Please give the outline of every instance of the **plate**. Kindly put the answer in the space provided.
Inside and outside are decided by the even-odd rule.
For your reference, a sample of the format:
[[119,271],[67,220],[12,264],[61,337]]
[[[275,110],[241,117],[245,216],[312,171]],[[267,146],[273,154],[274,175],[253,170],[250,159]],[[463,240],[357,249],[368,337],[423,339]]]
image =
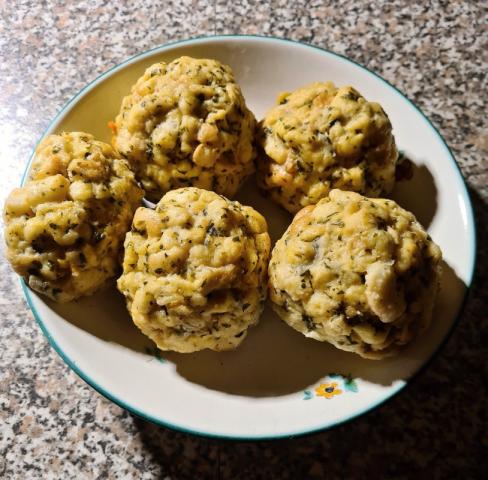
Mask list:
[[[426,365],[445,340],[459,316],[472,277],[475,260],[475,235],[472,209],[466,187],[453,157],[441,136],[419,109],[400,92],[376,74],[344,57],[322,49],[282,39],[250,36],[224,36],[193,39],[162,46],[133,57],[102,75],[77,94],[54,119],[45,134],[74,130],[90,132],[99,139],[109,141],[107,122],[115,117],[122,98],[149,64],[185,55],[217,59],[232,66],[250,109],[260,118],[272,106],[279,92],[296,88],[318,80],[333,80],[337,85],[352,84],[369,100],[380,102],[391,120],[399,149],[414,162],[414,178],[396,187],[393,197],[404,207],[413,211],[442,249],[445,261],[440,295],[436,305],[432,327],[397,357],[381,361],[371,361],[304,337],[285,325],[267,307],[258,326],[251,329],[247,338],[236,351],[221,353],[206,351],[192,354],[160,353],[133,325],[126,311],[122,297],[115,289],[66,305],[53,304],[24,287],[25,295],[36,318],[52,345],[71,368],[101,394],[135,414],[155,423],[187,432],[213,437],[254,440],[295,436],[328,428],[356,417],[383,403],[405,387],[416,373]],[[285,211],[263,199],[250,178],[236,199],[255,208],[267,217],[273,242],[280,237],[292,218]]]

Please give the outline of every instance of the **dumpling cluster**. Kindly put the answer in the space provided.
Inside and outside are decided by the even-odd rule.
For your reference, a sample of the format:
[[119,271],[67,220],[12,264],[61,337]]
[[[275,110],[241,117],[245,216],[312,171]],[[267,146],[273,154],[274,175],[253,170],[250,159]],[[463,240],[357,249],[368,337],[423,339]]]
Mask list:
[[[80,131],[49,136],[38,146],[26,184],[9,195],[4,211],[7,258],[31,288],[61,303],[94,293],[117,275],[123,255],[123,272],[117,282],[135,325],[162,350],[193,352],[207,348],[218,351],[236,348],[246,336],[249,327],[257,323],[268,293],[274,309],[287,324],[307,336],[368,358],[382,358],[393,354],[429,325],[439,284],[441,252],[413,216],[392,201],[376,197],[387,195],[394,186],[398,155],[390,121],[379,104],[368,101],[352,87],[317,82],[283,95],[258,126],[229,67],[215,60],[181,57],[169,63],[161,62],[149,67],[123,100],[119,114],[111,124],[113,148]],[[272,251],[265,218],[252,208],[229,199],[253,171],[256,160],[258,185],[273,200],[297,216]],[[155,209],[139,207],[143,196],[157,204]]]
[[263,152],[258,156],[258,184],[272,199],[292,213],[298,212],[302,207],[316,203],[334,188],[359,192],[368,196],[376,197],[388,194],[394,186],[396,165],[398,154],[389,119],[379,104],[367,101],[353,88],[349,86],[338,88],[331,82],[323,83],[318,82],[278,97],[277,105],[269,111],[262,123],[260,144]]
[[125,243],[124,271],[118,282],[118,288],[126,297],[129,310],[136,325],[163,350],[190,352],[207,348],[219,351],[235,348],[246,336],[248,327],[258,322],[266,297],[266,283],[270,244],[266,220],[254,209],[229,200],[213,192],[190,187],[170,191],[158,203],[155,210],[140,207],[135,214],[131,231],[127,235]]
[[140,204],[143,194],[125,160],[120,159],[110,145],[97,141],[89,134],[74,132],[48,136],[37,148],[28,180],[23,187],[15,189],[6,200],[4,211],[6,250],[7,257],[16,272],[23,277],[31,288],[59,302],[67,302],[82,296],[91,294],[117,273],[120,267],[120,249],[136,208]]
[[366,358],[380,358],[391,355],[429,325],[439,284],[441,252],[412,214],[401,208],[392,200],[370,199],[353,192],[333,190],[315,206],[308,206],[299,212],[283,236],[274,247],[269,267],[270,297],[277,313],[285,322],[308,337],[331,343],[341,349],[357,353]]
[[255,151],[253,145],[256,122],[254,116],[246,106],[243,96],[230,68],[215,60],[181,57],[169,63],[160,62],[151,66],[132,88],[131,94],[123,99],[121,110],[113,125],[114,134],[113,145],[130,162],[145,190],[147,199],[156,202],[169,190],[181,187],[192,186],[211,190],[231,198],[242,183],[254,170]]

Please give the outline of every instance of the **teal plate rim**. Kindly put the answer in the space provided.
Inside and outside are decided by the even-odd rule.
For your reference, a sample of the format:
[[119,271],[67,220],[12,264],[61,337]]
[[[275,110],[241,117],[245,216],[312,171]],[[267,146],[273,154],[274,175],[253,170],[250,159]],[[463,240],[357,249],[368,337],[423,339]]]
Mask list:
[[294,438],[313,434],[328,430],[351,421],[375,410],[396,396],[415,380],[431,363],[447,342],[459,321],[467,301],[472,284],[475,270],[477,249],[476,239],[477,235],[472,204],[466,183],[452,152],[441,134],[419,107],[396,87],[379,75],[366,67],[344,55],[336,53],[324,48],[285,38],[260,35],[205,35],[166,43],[132,56],[101,74],[85,86],[64,105],[49,124],[35,146],[33,150],[21,180],[21,185],[24,184],[37,146],[45,137],[55,124],[67,111],[73,105],[88,92],[113,73],[140,59],[150,56],[155,53],[169,50],[177,45],[183,46],[210,41],[224,41],[228,38],[246,40],[252,39],[266,42],[287,43],[297,45],[303,48],[313,49],[325,54],[339,58],[359,67],[375,77],[414,107],[421,115],[442,143],[457,173],[462,194],[463,202],[466,207],[466,216],[468,231],[471,241],[471,253],[469,277],[464,296],[451,327],[437,348],[420,368],[405,382],[392,391],[389,396],[349,417],[311,429],[275,435],[252,435],[244,436],[219,434],[194,430],[152,416],[127,403],[114,395],[96,382],[73,362],[56,342],[43,322],[33,303],[30,290],[21,278],[21,285],[28,304],[39,326],[51,345],[62,359],[79,377],[103,396],[143,420],[184,433],[206,438],[239,441],[267,441]]

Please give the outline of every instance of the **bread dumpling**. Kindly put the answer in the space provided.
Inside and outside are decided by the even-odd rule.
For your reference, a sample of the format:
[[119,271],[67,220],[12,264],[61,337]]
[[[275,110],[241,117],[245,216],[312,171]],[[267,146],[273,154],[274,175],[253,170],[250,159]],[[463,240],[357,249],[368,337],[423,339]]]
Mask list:
[[372,197],[385,196],[393,190],[398,153],[392,133],[392,125],[379,103],[369,102],[351,86],[338,88],[331,82],[323,83],[317,82],[292,92],[281,94],[278,98],[277,105],[268,112],[260,126],[257,184],[273,200],[292,213],[298,212],[302,207],[316,203],[335,188],[357,192]]
[[231,68],[215,60],[190,58],[185,56],[168,63],[162,62],[150,66],[132,88],[131,93],[123,99],[120,111],[113,124],[113,145],[130,163],[146,192],[146,198],[156,203],[169,190],[182,187],[193,186],[213,191],[231,198],[244,181],[254,170],[255,151],[254,147],[255,119],[247,107],[240,88],[235,79]]
[[411,213],[401,208],[392,200],[367,198],[355,193],[335,189],[316,205],[306,207],[299,212],[283,236],[274,246],[269,267],[269,294],[274,309],[287,324],[310,338],[331,343],[339,349],[357,353],[363,357],[377,359],[392,355],[429,326],[440,279],[441,251]]
[[127,234],[122,276],[118,279],[118,288],[126,298],[128,309],[136,326],[156,343],[160,349],[181,352],[193,352],[207,348],[218,351],[236,348],[246,336],[248,328],[258,322],[266,297],[267,270],[270,248],[270,240],[265,219],[253,209],[209,191],[192,187],[169,191],[160,201],[155,210],[140,207],[134,216],[132,231]]
[[120,267],[121,248],[135,210],[139,206],[143,195],[127,162],[119,157],[110,145],[95,140],[93,136],[83,132],[74,132],[48,136],[37,147],[27,181],[23,186],[12,191],[6,201],[4,209],[6,255],[14,270],[25,279],[26,283],[34,290],[60,302],[67,302],[83,296],[92,294],[117,274]]

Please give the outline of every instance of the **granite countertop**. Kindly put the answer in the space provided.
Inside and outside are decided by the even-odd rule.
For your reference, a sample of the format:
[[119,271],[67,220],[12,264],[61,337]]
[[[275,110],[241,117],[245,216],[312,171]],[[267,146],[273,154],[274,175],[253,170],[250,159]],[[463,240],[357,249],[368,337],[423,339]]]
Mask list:
[[352,0],[324,2],[313,0],[260,2],[247,0],[239,2],[191,0],[158,2],[52,1],[2,0],[0,24],[0,187],[2,203],[9,190],[18,184],[33,146],[58,110],[79,89],[102,72],[134,54],[166,42],[198,35],[244,33],[282,36],[322,46],[345,55],[379,73],[414,100],[439,129],[453,151],[467,181],[477,215],[479,252],[477,277],[461,321],[445,347],[429,367],[406,390],[383,407],[348,424],[309,437],[273,442],[241,443],[202,439],[164,429],[143,421],[106,400],[71,372],[49,345],[30,313],[15,275],[1,256],[0,403],[0,478],[141,478],[145,479],[216,478],[242,479],[263,478],[480,478],[488,471],[487,336],[488,309],[486,304],[488,196],[488,133],[486,124],[487,14],[485,1],[356,2]]

